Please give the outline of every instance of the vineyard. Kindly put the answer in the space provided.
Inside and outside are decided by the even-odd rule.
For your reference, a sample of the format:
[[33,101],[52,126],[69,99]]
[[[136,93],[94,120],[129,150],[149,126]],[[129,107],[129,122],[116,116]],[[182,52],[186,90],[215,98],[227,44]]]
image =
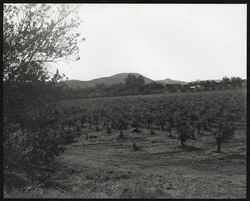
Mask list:
[[143,197],[176,198],[188,197],[197,198],[241,198],[245,196],[246,168],[246,93],[242,90],[230,90],[228,91],[207,92],[180,94],[119,97],[62,101],[53,112],[59,136],[58,144],[63,144],[67,148],[59,157],[57,161],[60,165],[58,173],[49,175],[53,179],[54,185],[47,183],[47,188],[59,191],[56,195],[47,192],[47,196],[64,197],[114,197],[137,198]]
[[[118,138],[125,139],[123,131],[129,128],[134,128],[132,133],[140,133],[141,128],[149,129],[149,134],[153,134],[158,130],[164,131],[170,137],[177,137],[180,141],[182,146],[185,146],[184,142],[189,139],[196,140],[196,134],[200,136],[202,131],[208,132],[215,137],[217,145],[217,152],[221,152],[220,147],[222,143],[232,138],[234,134],[235,127],[239,124],[246,123],[246,95],[240,91],[236,91],[236,93],[228,92],[214,92],[182,95],[182,94],[177,95],[139,96],[108,98],[91,99],[70,101],[62,104],[67,106],[61,111],[64,115],[61,125],[66,128],[75,128],[75,132],[70,133],[80,135],[84,129],[95,129],[95,131],[106,130],[106,137],[112,132],[119,132]],[[131,134],[128,139],[133,140],[133,134]],[[88,139],[88,132],[85,131],[86,139]],[[136,147],[135,142],[132,146]]]
[[[80,46],[85,40],[84,31],[95,38],[99,34],[103,35],[101,29],[110,30],[105,26],[97,27],[104,23],[94,22],[95,26],[86,25],[87,29],[93,27],[97,34],[92,35],[91,31],[80,28],[82,22],[90,22],[98,12],[87,12],[86,18],[81,15],[86,12],[79,9],[86,9],[88,5],[82,7],[77,4],[3,4],[3,127],[3,197],[8,198],[246,198],[246,133],[247,122],[246,79],[225,76],[220,80],[202,80],[188,83],[170,79],[152,80],[138,73],[121,73],[108,77],[95,78],[89,81],[71,80],[72,89],[67,78],[61,71],[65,62],[77,66],[82,58],[102,62],[97,65],[83,64],[84,68],[76,68],[75,73],[82,79],[89,66],[111,66],[110,70],[103,69],[107,73],[113,73],[112,64],[117,67],[119,63],[113,63],[114,56],[109,51],[110,59],[101,60],[96,51],[91,52],[94,47],[82,52]],[[206,66],[206,59],[199,64],[193,51],[190,61],[194,58],[200,70],[204,73],[204,69],[210,71],[214,65]],[[105,38],[105,40],[95,40],[98,50],[106,49],[98,42],[107,41],[119,45],[114,50],[124,45]],[[152,70],[166,76],[170,76],[168,72],[164,73],[165,66]],[[215,76],[211,74],[212,79],[222,73],[233,74],[234,70],[217,72]],[[185,75],[183,79],[191,80],[200,76],[198,70],[196,75],[189,77]],[[214,53],[216,61],[211,57],[212,64],[220,65],[217,61],[218,54]],[[175,56],[178,62],[185,60],[179,54]],[[103,74],[98,70],[89,69],[92,73],[97,72]],[[113,25],[101,15],[104,22]],[[121,60],[131,58],[124,54]],[[214,52],[217,39],[215,44],[211,44]],[[146,48],[152,52],[156,48]],[[187,36],[193,32],[188,29]],[[202,47],[207,49],[201,39]],[[173,53],[171,47],[167,52]],[[166,23],[155,23],[161,26]],[[198,34],[206,34],[205,30]],[[147,68],[142,64],[141,69]],[[139,60],[135,63],[143,64]],[[222,37],[223,47],[225,42]],[[229,58],[226,54],[225,61]],[[168,38],[164,34],[164,40]]]

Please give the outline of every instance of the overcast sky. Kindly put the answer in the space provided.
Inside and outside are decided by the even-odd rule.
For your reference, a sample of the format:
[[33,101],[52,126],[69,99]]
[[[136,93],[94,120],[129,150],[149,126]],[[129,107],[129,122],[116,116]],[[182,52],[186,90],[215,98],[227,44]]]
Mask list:
[[210,79],[220,79],[224,76],[239,76],[246,79],[246,24],[247,20],[246,13],[247,6],[244,4],[155,4],[81,4],[79,11],[79,15],[83,22],[79,29],[86,40],[79,44],[80,48],[80,55],[81,59],[77,62],[65,63],[59,63],[54,65],[70,79],[87,80],[108,76],[118,73],[127,72],[134,72],[139,73],[153,80],[159,80],[169,78],[176,80],[188,81]]

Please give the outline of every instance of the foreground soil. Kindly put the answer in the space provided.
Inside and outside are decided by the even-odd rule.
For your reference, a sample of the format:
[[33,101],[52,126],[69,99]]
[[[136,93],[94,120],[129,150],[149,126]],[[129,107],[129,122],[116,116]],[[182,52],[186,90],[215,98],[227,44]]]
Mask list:
[[[95,197],[116,198],[246,198],[246,133],[244,129],[238,129],[233,139],[229,142],[222,145],[222,149],[223,153],[215,153],[216,147],[214,138],[203,132],[203,136],[196,136],[196,140],[188,140],[186,148],[182,148],[178,139],[170,138],[166,132],[156,130],[154,134],[150,134],[148,130],[143,130],[139,133],[133,133],[131,128],[124,133],[125,139],[117,139],[118,133],[114,132],[109,136],[105,136],[105,132],[90,132],[88,141],[85,139],[85,135],[80,136],[77,142],[69,146],[66,152],[60,157],[59,161],[63,166],[53,179],[55,182],[59,183],[66,192],[75,197],[86,197],[91,198]],[[132,143],[131,136],[134,136],[133,141],[140,150],[134,151]]]
[[[223,153],[216,153],[216,146],[214,138],[208,133],[203,132],[200,136],[196,135],[196,140],[189,140],[186,142],[187,148],[182,148],[178,139],[169,137],[166,131],[155,130],[155,134],[152,134],[147,130],[142,129],[140,133],[134,133],[132,128],[124,132],[125,139],[118,138],[118,133],[114,131],[107,137],[104,131],[88,131],[90,139],[86,140],[84,132],[77,140],[74,144],[68,145],[67,149],[58,159],[59,169],[51,178],[54,184],[52,189],[40,189],[40,191],[22,195],[21,197],[40,197],[97,198],[246,198],[246,129],[240,128],[236,131],[234,138],[230,141],[222,145],[222,149]],[[134,151],[132,142],[134,142],[139,150]],[[131,140],[132,135],[134,139]]]

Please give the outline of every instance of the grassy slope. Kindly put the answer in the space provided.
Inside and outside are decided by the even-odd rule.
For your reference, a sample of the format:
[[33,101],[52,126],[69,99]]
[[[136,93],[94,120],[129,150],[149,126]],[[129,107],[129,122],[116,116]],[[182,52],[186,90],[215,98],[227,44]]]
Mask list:
[[97,136],[97,138],[91,138],[86,142],[84,133],[74,144],[68,146],[67,150],[58,160],[61,165],[58,172],[50,179],[61,185],[62,193],[56,190],[50,189],[45,190],[37,189],[28,193],[13,193],[4,196],[9,197],[50,197],[71,198],[75,197],[90,198],[181,198],[246,198],[246,129],[239,128],[236,132],[235,136],[232,141],[222,145],[222,154],[215,153],[216,147],[213,137],[205,135],[197,136],[197,141],[187,140],[188,149],[181,148],[177,139],[169,138],[167,133],[156,129],[156,135],[151,135],[148,130],[144,130],[139,134],[131,133],[129,128],[125,133],[126,137],[134,135],[136,143],[141,149],[135,152],[132,148],[132,144],[130,139],[122,140],[117,140],[118,133],[114,132],[109,136],[105,137],[104,131],[100,132],[90,131],[89,136]]

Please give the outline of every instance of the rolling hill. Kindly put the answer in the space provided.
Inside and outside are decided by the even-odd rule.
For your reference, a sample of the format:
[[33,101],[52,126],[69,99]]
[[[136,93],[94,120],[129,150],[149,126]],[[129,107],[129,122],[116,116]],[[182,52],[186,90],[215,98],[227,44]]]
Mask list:
[[[69,87],[71,88],[75,88],[79,87],[82,88],[93,87],[97,84],[102,84],[109,85],[121,83],[124,83],[125,78],[130,74],[137,76],[141,75],[139,73],[120,73],[107,77],[103,77],[87,81],[73,80],[69,80],[66,82]],[[156,82],[164,84],[184,84],[187,82],[173,80],[169,79],[162,80],[156,81],[142,75],[144,79],[146,84],[152,82]]]
[[167,78],[167,79],[156,81],[156,82],[164,84],[181,84],[182,85],[187,84],[187,82],[174,80]]

